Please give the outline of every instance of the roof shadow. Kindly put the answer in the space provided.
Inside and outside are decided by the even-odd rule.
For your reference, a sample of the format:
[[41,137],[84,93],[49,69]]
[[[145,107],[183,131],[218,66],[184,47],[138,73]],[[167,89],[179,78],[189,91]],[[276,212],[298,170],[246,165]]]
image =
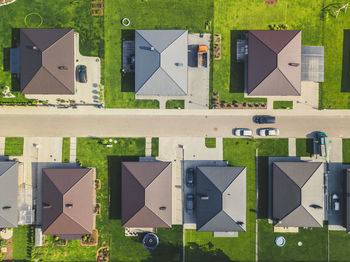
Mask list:
[[[124,92],[135,92],[135,72],[126,72],[123,70],[121,70],[121,91]],[[126,41],[134,41],[135,39],[135,30],[131,29],[124,29],[120,31],[122,31],[121,42]],[[121,49],[120,50],[122,59],[123,57],[123,45],[121,45]],[[123,66],[123,63],[121,63],[121,66]]]
[[108,169],[109,201],[109,219],[121,219],[121,163],[129,161],[138,161],[140,157],[136,156],[108,156]]
[[341,92],[350,92],[350,30],[344,30],[343,37],[343,53],[342,68],[341,87]]
[[232,93],[244,93],[244,63],[236,61],[236,54],[237,52],[236,43],[238,39],[245,39],[245,35],[248,31],[240,30],[231,30],[231,52],[230,73],[230,85],[229,92]]

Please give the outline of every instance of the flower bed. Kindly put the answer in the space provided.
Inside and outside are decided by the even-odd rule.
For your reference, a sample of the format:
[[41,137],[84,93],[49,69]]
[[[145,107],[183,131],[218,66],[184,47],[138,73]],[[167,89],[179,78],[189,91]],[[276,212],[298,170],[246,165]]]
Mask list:
[[98,262],[102,262],[109,261],[109,248],[107,247],[102,247],[98,249],[96,257],[96,261]]
[[221,58],[221,35],[219,34],[214,34],[214,38],[213,45],[214,43],[213,50],[213,54],[214,60],[220,60]]
[[219,93],[215,93],[214,91],[212,99],[213,109],[266,109],[267,107],[267,103],[257,102],[238,102],[236,101],[228,102],[220,100],[220,96]]
[[54,246],[67,246],[67,240],[63,239],[61,239],[57,236],[53,236],[53,240]]
[[98,190],[101,188],[101,180],[100,179],[96,179],[95,182],[95,189]]
[[97,203],[95,207],[94,212],[96,215],[101,215],[101,204],[99,203]]
[[84,246],[97,246],[98,242],[98,230],[96,229],[94,229],[92,233],[93,234],[88,234],[83,236],[81,240],[81,245]]

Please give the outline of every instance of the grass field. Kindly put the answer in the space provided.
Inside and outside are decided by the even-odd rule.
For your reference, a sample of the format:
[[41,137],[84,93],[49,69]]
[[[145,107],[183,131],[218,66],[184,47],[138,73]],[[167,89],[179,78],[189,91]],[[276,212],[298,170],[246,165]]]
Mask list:
[[13,248],[13,260],[16,261],[23,261],[30,260],[31,258],[31,253],[33,249],[34,244],[33,240],[34,240],[33,236],[34,230],[34,228],[30,226],[18,226],[18,228],[14,228],[13,231],[13,240],[12,244]]
[[[122,39],[132,39],[134,35],[133,29],[187,29],[191,32],[205,32],[205,23],[213,20],[213,0],[194,0],[190,1],[172,0],[155,0],[139,1],[117,0],[110,0],[105,2],[105,18],[104,22],[105,34],[105,56],[109,58],[105,66],[105,103],[107,107],[132,108],[159,108],[158,101],[140,100],[135,100],[134,93],[134,80],[132,75],[122,76],[121,71],[121,57]],[[125,17],[129,18],[131,22],[130,26],[126,27],[122,26],[120,20]]]
[[64,138],[63,137],[62,146],[62,162],[70,162],[70,138],[68,137]]
[[[60,0],[49,2],[45,0],[22,0],[0,8],[0,61],[0,88],[7,86],[11,87],[11,75],[9,69],[9,51],[11,47],[12,34],[16,32],[15,28],[26,28],[24,20],[26,16],[31,13],[37,13],[42,17],[43,21],[41,28],[73,28],[80,36],[80,54],[98,56],[102,59],[102,68],[104,60],[104,36],[103,17],[92,17],[90,12],[91,6],[90,1],[72,1]],[[4,101],[11,102],[26,101],[25,97],[20,94],[18,88],[14,84],[12,90],[16,97],[12,99],[3,98],[1,94],[0,98],[0,102]]]
[[343,159],[343,163],[348,164],[350,164],[350,139],[343,139],[342,142]]
[[[317,1],[301,0],[297,1],[279,0],[277,5],[266,5],[265,1],[257,0],[238,0],[234,1],[222,0],[216,0],[214,7],[214,33],[222,34],[222,60],[214,61],[213,84],[213,91],[220,93],[221,99],[228,102],[234,100],[239,102],[248,101],[243,95],[244,85],[244,71],[243,64],[236,62],[236,39],[241,38],[244,34],[244,30],[261,29],[268,29],[268,25],[279,24],[286,24],[288,29],[302,29],[302,45],[323,45],[323,24],[320,18],[321,12],[323,5],[322,1]],[[329,58],[334,57],[334,53],[325,51]],[[330,38],[330,41],[338,42]],[[341,72],[337,67],[337,73]],[[328,93],[333,92],[329,89]]]
[[205,146],[208,148],[216,148],[216,138],[205,138]]
[[293,109],[293,101],[274,101],[273,104],[273,109]]
[[167,100],[166,103],[166,109],[184,109],[185,105],[184,105],[185,103],[184,102],[186,101],[182,100]]
[[296,141],[296,154],[297,156],[306,157],[312,156],[314,153],[313,151],[314,147],[313,143],[313,139],[307,138],[297,138]]
[[152,156],[155,157],[159,155],[159,138],[155,138],[155,137],[151,139],[152,143]]
[[5,140],[5,155],[10,156],[22,156],[23,154],[23,150],[24,138],[22,137],[6,137]]

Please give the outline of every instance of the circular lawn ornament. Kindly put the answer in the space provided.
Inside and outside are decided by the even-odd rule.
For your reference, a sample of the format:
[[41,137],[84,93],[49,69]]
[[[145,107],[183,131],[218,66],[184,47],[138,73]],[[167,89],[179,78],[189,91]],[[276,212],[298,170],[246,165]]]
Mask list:
[[159,240],[157,235],[153,233],[147,233],[143,238],[142,243],[145,248],[149,250],[153,250],[156,249],[159,243]]
[[299,240],[298,245],[299,247],[303,245],[304,244],[300,241]]
[[280,247],[283,247],[285,245],[286,241],[284,237],[283,236],[279,236],[275,238],[275,244]]
[[27,14],[24,19],[24,22],[27,28],[38,28],[42,25],[43,21],[43,20],[42,16],[38,13],[29,13],[31,14]]
[[122,21],[122,25],[125,26],[129,26],[130,24],[130,20],[127,18],[123,18]]

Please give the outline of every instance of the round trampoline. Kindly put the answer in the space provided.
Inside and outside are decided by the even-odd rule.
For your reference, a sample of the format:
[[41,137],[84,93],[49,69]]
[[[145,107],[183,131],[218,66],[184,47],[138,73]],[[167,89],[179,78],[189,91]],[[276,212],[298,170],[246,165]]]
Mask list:
[[142,243],[145,248],[149,250],[153,250],[156,249],[159,243],[159,240],[157,235],[153,233],[147,233],[143,238]]
[[127,18],[123,18],[122,21],[121,20],[123,26],[129,26],[130,24],[130,20]]
[[283,247],[285,245],[286,241],[284,237],[283,236],[279,236],[275,238],[275,244],[280,247]]

